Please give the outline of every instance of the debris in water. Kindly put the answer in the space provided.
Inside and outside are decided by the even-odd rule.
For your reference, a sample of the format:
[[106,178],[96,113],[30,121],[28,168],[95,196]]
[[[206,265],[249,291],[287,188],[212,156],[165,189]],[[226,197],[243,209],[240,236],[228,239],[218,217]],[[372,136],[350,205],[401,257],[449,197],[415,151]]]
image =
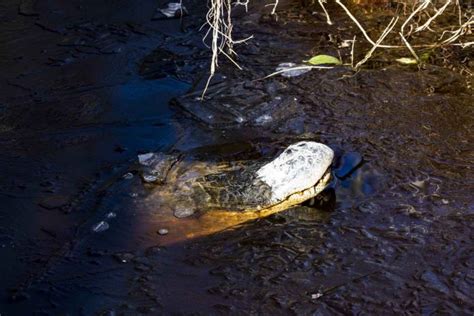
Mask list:
[[143,180],[148,183],[150,183],[154,182],[158,180],[158,177],[155,175],[149,174],[145,175],[145,173],[143,176]]
[[255,123],[258,125],[264,125],[273,121],[272,115],[264,114],[255,119]]
[[294,63],[288,62],[290,63],[280,63],[276,69],[276,72],[281,72],[281,75],[285,77],[294,77],[299,76],[310,71],[311,69],[312,68],[304,65],[298,65]]
[[185,7],[180,3],[168,3],[166,8],[158,9],[158,15],[154,16],[153,20],[159,19],[172,18],[179,18],[179,17],[187,15],[188,13]]
[[237,116],[239,117],[235,117],[237,118],[235,119],[237,123],[240,123],[238,124],[245,122],[245,118],[241,116]]
[[323,294],[319,292],[317,293],[311,294],[311,299],[316,300],[314,299],[318,299],[323,296]]
[[338,48],[347,48],[352,46],[354,41],[355,40],[343,40],[338,46]]
[[96,224],[92,227],[92,230],[97,233],[105,231],[110,227],[108,223],[104,221],[102,221]]
[[147,154],[138,155],[139,162],[143,167],[142,177],[145,182],[150,183],[157,183],[161,184],[164,183],[167,175],[172,166],[176,161],[178,157],[175,155],[169,155],[161,153],[145,153]]
[[133,173],[129,172],[123,175],[123,179],[129,180],[133,178],[134,174],[133,176]]
[[425,181],[427,180],[418,180],[410,182],[411,185],[419,189],[423,189],[425,185]]
[[169,230],[165,228],[162,228],[158,230],[158,234],[161,235],[167,235],[169,232]]
[[418,64],[418,61],[416,59],[412,58],[402,57],[404,58],[400,58],[396,59],[397,62],[401,64],[409,65]]
[[116,216],[116,213],[112,212],[110,212],[105,216],[110,219],[112,218],[116,218],[117,214]]

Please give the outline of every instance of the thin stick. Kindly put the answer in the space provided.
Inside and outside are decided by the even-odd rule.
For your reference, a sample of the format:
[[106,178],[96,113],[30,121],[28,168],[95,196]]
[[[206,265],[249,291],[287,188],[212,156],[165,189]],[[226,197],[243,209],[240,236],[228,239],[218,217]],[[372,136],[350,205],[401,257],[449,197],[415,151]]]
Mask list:
[[[343,4],[342,4],[340,0],[335,0],[335,2],[343,8],[346,13],[352,20],[360,30],[363,34],[367,41],[373,45],[374,46],[376,46],[376,43],[370,38],[365,30],[355,17],[352,14],[347,7]],[[388,48],[392,48],[395,46],[387,45],[380,45],[377,47]]]
[[400,31],[402,33],[404,33],[404,28],[415,15],[422,10],[426,9],[426,7],[430,4],[430,0],[423,0],[423,1],[410,15],[401,26]]
[[327,66],[298,66],[294,67],[288,68],[274,72],[262,78],[256,80],[261,80],[269,78],[282,73],[294,70],[314,69],[331,69],[335,67]]
[[356,37],[355,35],[352,41],[351,54],[351,67],[354,68],[354,52]]
[[373,46],[367,53],[364,58],[356,64],[355,69],[357,69],[369,59],[372,55],[376,48],[381,47],[382,47],[380,44],[385,38],[392,30],[398,21],[399,17],[394,17],[387,26],[386,28],[377,41]]
[[[342,9],[362,33],[364,37],[372,46],[363,59],[354,66],[355,37],[354,37],[351,50],[351,66],[356,69],[366,62],[377,48],[398,49],[406,47],[415,58],[419,60],[414,48],[432,48],[450,46],[459,46],[463,48],[473,46],[474,42],[470,41],[463,43],[459,41],[461,36],[471,33],[474,22],[474,17],[463,14],[459,0],[447,0],[439,9],[433,4],[433,0],[419,0],[401,26],[398,33],[403,45],[382,45],[383,41],[394,28],[397,22],[398,18],[392,20],[376,42],[370,37],[362,25],[350,11],[347,6],[343,4],[341,0],[334,0]],[[247,41],[253,37],[237,41],[233,40],[232,35],[233,28],[231,16],[232,5],[243,5],[247,12],[249,0],[236,0],[233,4],[231,0],[208,0],[210,5],[205,24],[208,28],[202,42],[209,36],[212,37],[210,48],[212,53],[209,77],[202,95],[203,97],[218,67],[218,58],[221,53],[232,62],[237,68],[242,69],[233,58],[234,52],[233,45]],[[445,12],[453,2],[456,7],[459,25],[456,29],[450,28],[443,31],[437,42],[432,44],[412,45],[409,41],[409,36],[413,33],[429,30],[433,32],[437,31],[430,28],[434,21]],[[325,7],[327,0],[317,0],[324,12],[328,24],[333,24],[329,13]],[[280,0],[272,0],[272,9],[271,14],[275,14]],[[303,68],[297,67],[293,69],[321,68],[325,67],[303,66]],[[423,24],[419,23],[423,16],[427,16],[427,20]],[[288,69],[271,74],[267,77],[275,75],[292,69]],[[462,22],[464,17],[468,18],[466,22]],[[434,14],[430,13],[433,8]]]
[[273,16],[276,12],[276,9],[278,5],[279,1],[280,0],[275,0],[275,2],[271,13]]
[[327,22],[327,24],[331,25],[333,24],[327,11],[325,8],[324,3],[326,3],[326,0],[318,0],[319,5],[320,5],[324,12],[326,16]]
[[405,44],[406,46],[417,61],[419,64],[420,60],[418,56],[415,52],[414,50],[401,32],[399,32],[399,34],[402,40]]
[[275,2],[270,4],[265,5],[265,7],[271,6],[273,7],[271,13],[271,15],[274,15],[276,13],[276,9],[278,5],[279,1],[280,0],[275,0]]
[[419,32],[429,27],[429,26],[432,22],[434,20],[440,15],[442,14],[447,7],[451,4],[452,0],[447,0],[445,4],[430,18],[422,25],[416,28],[415,31],[415,32]]
[[221,53],[229,59],[239,70],[243,70],[241,66],[236,62],[222,49],[220,49],[220,53]]

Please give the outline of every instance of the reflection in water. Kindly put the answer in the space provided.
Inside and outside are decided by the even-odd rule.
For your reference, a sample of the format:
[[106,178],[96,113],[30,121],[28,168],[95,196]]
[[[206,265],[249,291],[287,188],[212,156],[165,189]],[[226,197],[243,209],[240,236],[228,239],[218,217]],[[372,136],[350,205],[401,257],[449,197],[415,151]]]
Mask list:
[[[197,179],[203,176],[228,171],[237,167],[230,163],[214,163],[198,161],[179,161],[168,174],[165,185],[150,187],[153,191],[144,201],[144,207],[151,213],[158,227],[171,228],[173,232],[161,238],[162,244],[170,244],[209,235],[220,232],[256,219],[267,217],[271,215],[291,208],[295,210],[303,209],[307,212],[311,209],[316,213],[334,209],[335,203],[335,194],[333,189],[318,195],[321,188],[317,185],[291,195],[285,200],[277,204],[267,207],[263,204],[261,209],[247,209],[243,211],[237,211],[223,210],[221,204],[216,204],[215,197],[209,196],[207,190],[217,190],[225,188],[216,194],[226,194],[226,182],[220,183],[199,183]],[[185,218],[177,218],[175,214],[178,207],[193,215]],[[328,172],[321,180],[325,184],[332,175]],[[307,201],[306,207],[293,207]],[[236,178],[231,181],[242,181],[249,180]],[[242,183],[237,189],[243,189],[246,183]],[[236,188],[231,188],[227,186],[228,190],[235,190]],[[210,186],[206,189],[202,186]]]
[[259,212],[241,212],[219,211],[209,211],[194,217],[181,219],[174,217],[171,211],[166,215],[162,214],[163,210],[156,211],[160,213],[157,217],[159,218],[156,223],[160,227],[172,227],[172,233],[168,234],[160,239],[160,244],[167,245],[194,239],[237,228],[240,225],[257,219],[266,217],[279,212],[283,212],[295,219],[315,221],[325,219],[329,213],[327,211],[311,207],[297,206],[290,209],[283,210],[275,208]]

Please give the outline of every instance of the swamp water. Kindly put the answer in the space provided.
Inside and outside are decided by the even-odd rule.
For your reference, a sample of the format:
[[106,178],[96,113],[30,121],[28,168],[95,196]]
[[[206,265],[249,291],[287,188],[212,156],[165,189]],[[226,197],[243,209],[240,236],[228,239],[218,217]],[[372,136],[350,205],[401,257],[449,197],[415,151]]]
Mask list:
[[[363,71],[355,75],[347,69],[312,71],[295,78],[274,77],[266,81],[244,82],[271,73],[279,63],[302,60],[301,52],[311,51],[318,39],[327,37],[328,30],[298,23],[291,11],[280,14],[281,27],[250,15],[244,24],[255,30],[259,26],[258,40],[242,48],[242,62],[252,66],[244,74],[224,65],[222,71],[228,78],[210,90],[215,92],[198,109],[182,96],[168,106],[171,98],[181,96],[192,86],[189,79],[205,69],[206,54],[198,50],[200,39],[195,30],[200,25],[198,5],[186,5],[190,15],[183,20],[189,31],[183,34],[177,20],[152,21],[147,14],[163,7],[164,3],[117,1],[112,9],[90,1],[72,1],[67,4],[22,2],[20,15],[16,1],[6,1],[1,37],[4,44],[2,80],[7,83],[0,104],[0,160],[2,164],[0,230],[1,283],[0,314],[83,314],[87,315],[199,313],[206,314],[373,314],[473,314],[473,243],[474,213],[472,160],[473,124],[472,91],[466,89],[462,76],[432,65],[421,71],[395,66]],[[208,161],[272,158],[281,148],[304,138],[329,144],[336,152],[335,172],[340,174],[324,204],[330,206],[328,211],[306,205],[264,218],[242,221],[219,215],[206,223],[213,229],[203,230],[205,217],[162,220],[157,200],[149,199],[155,189],[143,184],[136,171],[136,155],[152,151],[192,151],[206,154]],[[168,75],[140,75],[140,62],[163,63],[162,59],[152,58],[163,48],[180,55],[181,60],[166,59]],[[275,114],[265,125],[231,121],[237,112],[260,118],[262,109]],[[219,104],[230,104],[214,114],[216,125],[202,119]],[[344,165],[358,165],[352,173]],[[286,111],[273,112],[280,103]]]

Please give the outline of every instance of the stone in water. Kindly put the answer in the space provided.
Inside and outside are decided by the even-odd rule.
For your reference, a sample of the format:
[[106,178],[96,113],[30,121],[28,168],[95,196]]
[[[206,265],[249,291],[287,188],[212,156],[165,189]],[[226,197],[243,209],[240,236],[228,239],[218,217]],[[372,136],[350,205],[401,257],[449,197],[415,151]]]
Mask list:
[[161,235],[165,235],[169,233],[168,229],[164,228],[162,228],[158,230],[158,234]]

